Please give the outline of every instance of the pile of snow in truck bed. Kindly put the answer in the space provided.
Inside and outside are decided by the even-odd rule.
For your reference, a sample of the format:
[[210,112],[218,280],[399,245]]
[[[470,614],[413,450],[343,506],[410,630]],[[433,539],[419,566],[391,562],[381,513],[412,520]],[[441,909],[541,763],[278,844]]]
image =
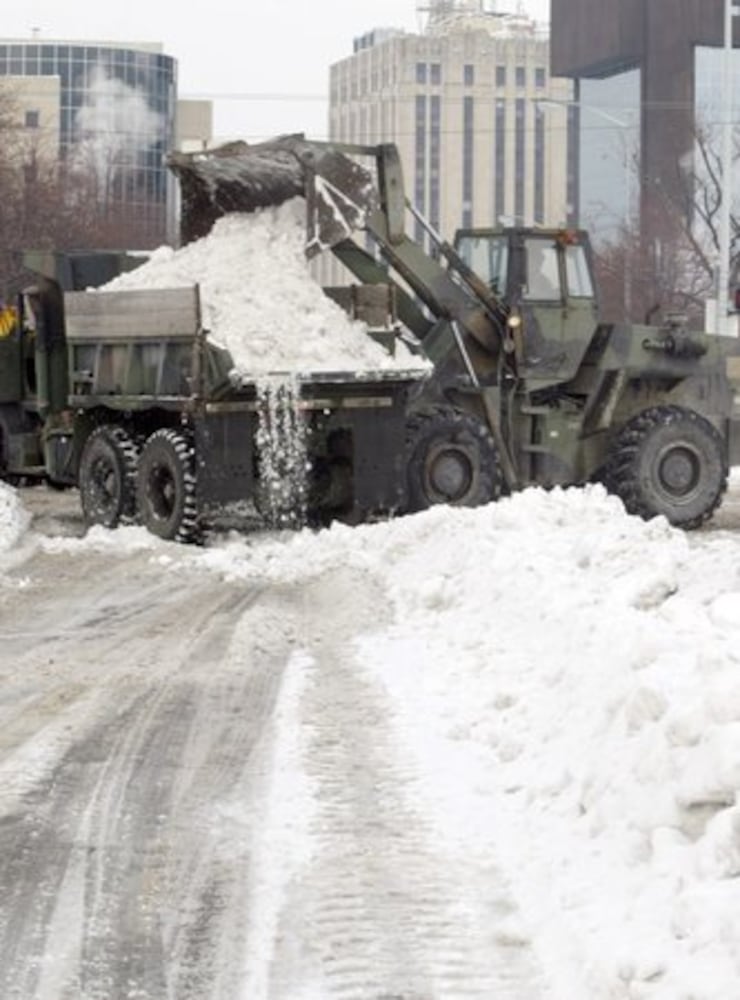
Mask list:
[[237,374],[246,377],[275,372],[368,371],[425,367],[423,362],[399,344],[394,358],[366,333],[366,325],[353,320],[325,294],[309,272],[304,252],[306,232],[304,199],[296,198],[280,206],[251,213],[231,213],[218,220],[208,235],[177,250],[165,246],[157,249],[146,263],[106,284],[102,291],[200,286],[203,323],[214,342],[230,350]]

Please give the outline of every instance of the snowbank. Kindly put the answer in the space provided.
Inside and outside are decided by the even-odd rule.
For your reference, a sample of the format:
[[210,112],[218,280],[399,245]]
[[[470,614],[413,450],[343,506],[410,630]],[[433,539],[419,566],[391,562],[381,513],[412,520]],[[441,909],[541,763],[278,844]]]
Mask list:
[[533,942],[557,1000],[608,1000],[631,997],[657,1000],[725,1000],[736,995],[740,974],[740,707],[740,579],[738,543],[732,535],[687,536],[660,518],[648,522],[626,515],[620,502],[597,486],[579,490],[529,490],[479,510],[438,508],[388,524],[236,540],[191,558],[227,576],[277,583],[300,580],[351,564],[381,583],[396,611],[393,628],[357,639],[359,662],[383,679],[398,711],[398,729],[427,778],[423,791],[443,838],[468,857],[507,859],[506,869],[524,910],[521,938]]
[[28,528],[31,520],[30,514],[25,508],[17,491],[7,484],[0,482],[0,554],[5,553],[14,548]]
[[310,276],[304,254],[306,232],[304,199],[298,197],[278,207],[250,213],[231,213],[218,220],[208,235],[177,250],[161,246],[146,263],[106,284],[100,291],[188,286],[199,283],[204,325],[214,341],[230,350],[238,376],[249,376],[286,371],[290,372],[416,369],[426,366],[399,343],[395,358],[368,336],[365,324],[350,320],[346,313],[324,294],[319,284]]

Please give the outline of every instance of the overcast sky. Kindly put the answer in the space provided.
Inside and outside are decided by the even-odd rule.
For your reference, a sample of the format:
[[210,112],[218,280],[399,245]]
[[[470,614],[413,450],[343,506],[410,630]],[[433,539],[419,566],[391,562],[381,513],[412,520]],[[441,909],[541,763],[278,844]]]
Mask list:
[[[165,52],[178,60],[180,97],[203,96],[213,98],[216,109],[215,130],[218,136],[257,138],[298,130],[320,139],[325,134],[328,66],[351,53],[353,38],[374,27],[389,26],[417,30],[422,22],[417,8],[426,6],[426,0],[297,0],[231,2],[227,0],[209,0],[197,6],[171,0],[127,0],[119,4],[105,4],[97,0],[25,0],[5,7],[0,32],[4,38],[29,38],[36,28],[41,38],[162,42]],[[549,19],[549,0],[522,0],[521,8],[541,20]],[[501,0],[501,9],[515,10],[518,0]]]

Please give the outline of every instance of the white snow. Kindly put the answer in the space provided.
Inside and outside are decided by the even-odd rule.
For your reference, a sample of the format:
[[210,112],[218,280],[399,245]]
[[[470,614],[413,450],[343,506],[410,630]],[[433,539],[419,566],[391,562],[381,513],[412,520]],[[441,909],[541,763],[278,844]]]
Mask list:
[[0,553],[5,553],[16,545],[29,525],[30,516],[23,505],[17,492],[7,485],[0,483]]
[[[740,961],[740,542],[730,531],[684,534],[660,518],[647,523],[626,514],[619,501],[596,487],[545,492],[534,489],[476,510],[439,508],[383,524],[216,538],[201,551],[161,542],[134,528],[47,543],[55,551],[148,546],[164,573],[209,572],[269,587],[355,566],[390,602],[392,623],[356,633],[356,670],[383,682],[390,698],[397,732],[421,777],[416,794],[446,853],[486,866],[495,855],[522,910],[506,934],[531,945],[544,971],[548,1000],[728,1000],[739,995]],[[14,490],[1,488],[0,510],[16,512],[0,522],[0,551],[16,546],[24,519]],[[300,824],[290,825],[286,865],[311,854]],[[284,783],[272,804],[289,802],[291,754],[275,746]],[[272,857],[265,890],[277,906],[282,880],[279,857]],[[359,611],[368,594],[352,596]]]
[[218,220],[208,235],[177,250],[160,246],[145,263],[107,283],[100,292],[145,288],[150,289],[199,285],[204,325],[214,342],[230,350],[238,376],[245,377],[277,372],[374,371],[422,369],[428,366],[399,343],[394,356],[367,335],[367,325],[352,319],[322,291],[309,272],[304,251],[306,237],[305,200],[297,197],[280,206],[251,213],[231,213]]

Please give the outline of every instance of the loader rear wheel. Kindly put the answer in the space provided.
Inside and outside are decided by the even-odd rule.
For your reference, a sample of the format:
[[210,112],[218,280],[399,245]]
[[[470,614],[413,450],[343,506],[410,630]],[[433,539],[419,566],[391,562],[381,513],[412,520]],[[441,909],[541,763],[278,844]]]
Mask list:
[[710,422],[696,412],[674,405],[650,408],[632,419],[619,434],[609,461],[605,478],[606,487],[621,498],[628,512],[646,519],[662,515],[673,525],[687,529],[697,528],[710,518],[719,505],[727,486],[728,469],[723,441],[718,431]]
[[412,512],[423,510],[437,504],[446,504],[458,506],[477,506],[499,498],[502,491],[502,476],[497,449],[489,432],[483,423],[472,415],[452,409],[441,408],[415,414],[410,417],[407,427],[407,464],[408,510]]
[[184,434],[174,429],[164,428],[156,431],[148,438],[142,450],[139,462],[137,492],[138,507],[142,523],[152,533],[163,539],[184,542],[197,541],[199,533],[195,477],[192,446]]
[[81,504],[85,521],[89,525],[101,525],[107,528],[114,528],[122,523],[131,522],[135,519],[136,499],[135,493],[136,483],[137,449],[130,435],[121,427],[114,425],[101,425],[91,432],[82,450],[78,475]]

